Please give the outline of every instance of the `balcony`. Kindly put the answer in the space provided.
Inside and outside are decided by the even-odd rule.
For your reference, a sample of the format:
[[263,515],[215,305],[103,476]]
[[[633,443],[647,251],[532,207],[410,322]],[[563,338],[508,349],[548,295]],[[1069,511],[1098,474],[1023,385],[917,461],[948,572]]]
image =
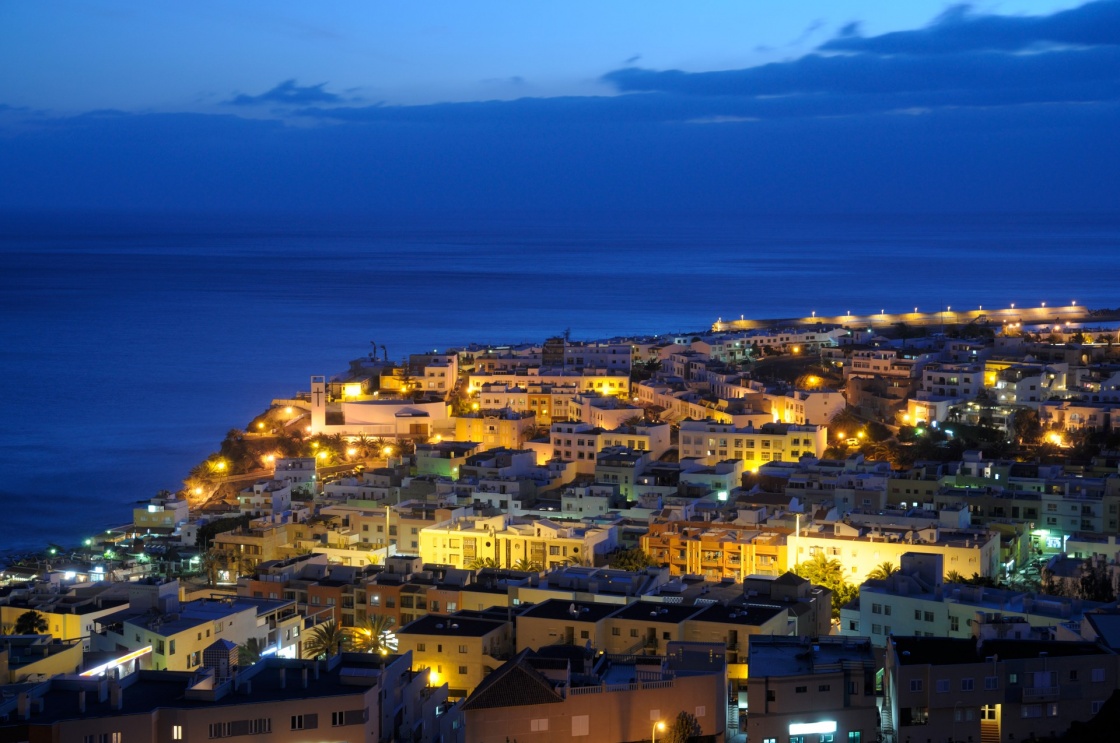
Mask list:
[[1048,686],[1044,687],[1029,687],[1023,689],[1023,702],[1040,702],[1058,700],[1060,692],[1060,687],[1056,686]]

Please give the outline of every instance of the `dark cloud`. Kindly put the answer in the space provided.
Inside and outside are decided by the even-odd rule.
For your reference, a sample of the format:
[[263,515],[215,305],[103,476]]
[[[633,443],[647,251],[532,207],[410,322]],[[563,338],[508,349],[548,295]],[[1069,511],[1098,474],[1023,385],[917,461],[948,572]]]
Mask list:
[[994,106],[1036,103],[1078,103],[1120,100],[1120,37],[1120,0],[1107,0],[1041,17],[975,15],[963,5],[951,8],[926,29],[866,38],[858,35],[858,26],[850,24],[817,52],[798,59],[736,70],[693,72],[629,67],[608,73],[601,78],[622,93],[653,93],[696,98],[697,117],[814,116],[841,115],[950,106]]
[[775,63],[739,70],[693,73],[676,70],[658,71],[628,68],[605,74],[603,80],[614,85],[621,92],[655,91],[704,96],[765,96],[819,93],[881,93],[929,90],[969,90],[1045,86],[1053,83],[1120,79],[1120,48],[1104,47],[1092,49],[1057,51],[1026,55],[979,52],[933,57],[884,57],[876,55],[850,55],[828,56],[812,54],[790,62]]
[[1099,0],[1071,9],[1057,12],[1047,16],[1005,16],[973,13],[969,5],[958,5],[950,8],[924,29],[895,32],[866,38],[859,35],[857,27],[845,27],[839,37],[823,44],[820,48],[825,51],[885,54],[948,54],[972,51],[1021,51],[1043,46],[1108,46],[1120,44],[1120,0]]
[[277,104],[299,106],[331,104],[347,102],[342,97],[324,90],[326,83],[308,86],[297,86],[295,79],[288,79],[262,94],[254,96],[240,94],[225,103],[232,105],[257,105],[266,104],[273,105]]

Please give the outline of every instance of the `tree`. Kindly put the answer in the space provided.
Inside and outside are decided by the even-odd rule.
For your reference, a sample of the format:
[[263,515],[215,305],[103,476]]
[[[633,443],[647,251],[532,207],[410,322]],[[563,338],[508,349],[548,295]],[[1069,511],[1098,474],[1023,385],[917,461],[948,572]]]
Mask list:
[[822,551],[817,551],[809,560],[795,565],[793,572],[802,577],[808,579],[811,583],[831,589],[845,583],[843,567],[839,560],[829,557]]
[[620,549],[614,552],[609,555],[608,563],[611,568],[634,572],[640,572],[655,564],[648,554],[644,552],[641,548],[636,547],[629,549]]
[[500,567],[497,561],[491,557],[475,557],[466,564],[467,569],[476,570],[487,568],[496,568]]
[[246,643],[238,646],[238,664],[245,667],[253,665],[261,659],[265,647],[265,643],[257,638],[249,638]]
[[14,634],[19,635],[29,635],[46,634],[49,628],[48,622],[44,616],[37,611],[31,610],[21,614],[17,619],[14,626]]
[[395,623],[395,618],[385,615],[375,614],[367,617],[363,625],[350,629],[350,646],[355,652],[384,654],[397,649],[397,638],[391,633],[391,628]]
[[681,711],[665,733],[663,740],[667,743],[686,743],[690,740],[702,736],[702,729],[696,717],[692,714],[685,711]]
[[858,595],[858,587],[850,585],[845,581],[842,564],[835,558],[830,559],[822,552],[817,552],[807,561],[794,565],[793,573],[809,580],[813,584],[821,586],[832,591],[832,618],[838,621],[840,614],[840,608]]
[[346,635],[341,626],[335,620],[330,620],[315,627],[310,631],[308,640],[304,644],[304,656],[315,659],[322,657],[334,655],[340,652],[346,641]]
[[542,569],[541,565],[526,558],[520,558],[513,564],[512,568],[513,570],[529,572],[538,572]]
[[1115,601],[1116,597],[1113,587],[1111,574],[1107,565],[1101,562],[1091,560],[1083,564],[1078,587],[1079,597],[1088,601],[1111,602]]
[[886,561],[879,564],[868,573],[866,580],[885,580],[892,574],[898,571],[899,568],[889,561]]

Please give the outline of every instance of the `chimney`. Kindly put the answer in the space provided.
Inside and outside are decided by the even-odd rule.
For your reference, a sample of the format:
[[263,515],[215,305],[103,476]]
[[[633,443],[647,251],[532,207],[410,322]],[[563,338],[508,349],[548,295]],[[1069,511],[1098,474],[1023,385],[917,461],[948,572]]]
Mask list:
[[78,693],[78,710],[80,714],[84,715],[86,712],[86,691],[81,689]]
[[280,682],[280,689],[286,689],[286,668],[284,667],[279,668]]

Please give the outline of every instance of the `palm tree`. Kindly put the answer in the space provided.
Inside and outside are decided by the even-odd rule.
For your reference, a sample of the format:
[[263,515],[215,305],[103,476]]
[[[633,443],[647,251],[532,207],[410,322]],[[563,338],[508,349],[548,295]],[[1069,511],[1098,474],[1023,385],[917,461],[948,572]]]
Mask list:
[[304,642],[304,656],[314,659],[339,653],[346,641],[346,634],[340,625],[335,620],[329,620],[313,628],[309,634],[309,638]]
[[491,557],[475,557],[466,564],[467,569],[476,570],[487,568],[496,568],[500,567],[496,560]]
[[392,616],[374,614],[367,617],[363,625],[350,629],[349,641],[351,649],[356,652],[385,654],[397,650],[397,639],[389,629],[395,624],[395,620]]
[[867,576],[866,580],[884,580],[900,569],[888,560],[877,565]]
[[512,567],[513,570],[529,572],[538,572],[542,569],[541,565],[526,558],[521,558],[515,562]]
[[14,626],[14,634],[19,635],[31,635],[46,634],[49,628],[48,622],[44,616],[37,611],[31,610],[21,614],[17,619]]

